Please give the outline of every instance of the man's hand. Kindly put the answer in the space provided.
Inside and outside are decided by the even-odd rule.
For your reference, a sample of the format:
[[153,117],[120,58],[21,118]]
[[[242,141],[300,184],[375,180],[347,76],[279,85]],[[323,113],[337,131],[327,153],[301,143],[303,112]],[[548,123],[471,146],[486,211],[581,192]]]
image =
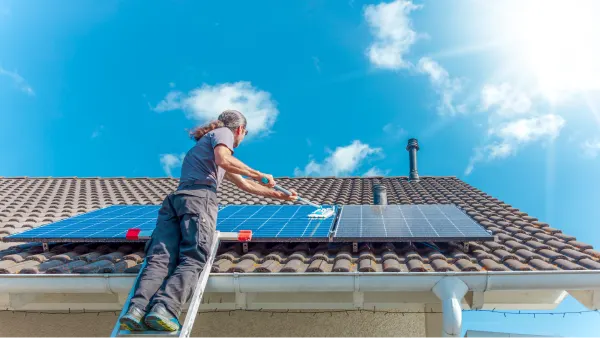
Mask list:
[[298,193],[294,190],[293,189],[289,189],[289,190],[291,193],[291,195],[288,195],[282,192],[276,191],[277,195],[275,197],[283,200],[292,201],[296,201],[298,197]]
[[[261,178],[258,183],[269,188],[273,188],[276,184],[276,183],[272,175],[260,173]],[[265,184],[265,183],[261,182],[263,177],[267,178],[269,182]]]

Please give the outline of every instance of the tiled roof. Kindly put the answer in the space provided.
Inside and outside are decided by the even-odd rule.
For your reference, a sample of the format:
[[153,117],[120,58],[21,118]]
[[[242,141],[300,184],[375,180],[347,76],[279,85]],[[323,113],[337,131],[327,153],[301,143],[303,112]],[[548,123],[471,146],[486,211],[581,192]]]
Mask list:
[[[452,245],[439,252],[421,244],[397,243],[361,244],[354,253],[350,244],[339,245],[296,243],[249,243],[249,252],[243,253],[240,243],[223,244],[213,267],[213,272],[255,272],[272,273],[298,272],[395,271],[460,271],[573,270],[600,269],[600,253],[590,246],[479,190],[454,177],[422,177],[420,182],[408,182],[406,177],[364,178],[330,178],[279,178],[278,182],[286,187],[295,189],[306,198],[322,204],[373,204],[372,185],[377,183],[386,185],[388,204],[416,204],[455,203],[496,236],[496,240],[480,243],[470,242],[468,252],[459,246]],[[178,180],[167,178],[0,178],[0,238],[80,213],[115,204],[160,204],[165,196],[176,187]],[[44,252],[39,244],[0,243],[0,274],[61,273],[108,273],[137,272],[144,257],[142,244],[63,244],[51,246],[49,252]],[[226,182],[219,193],[220,204],[281,204],[278,200],[265,199],[243,192]]]

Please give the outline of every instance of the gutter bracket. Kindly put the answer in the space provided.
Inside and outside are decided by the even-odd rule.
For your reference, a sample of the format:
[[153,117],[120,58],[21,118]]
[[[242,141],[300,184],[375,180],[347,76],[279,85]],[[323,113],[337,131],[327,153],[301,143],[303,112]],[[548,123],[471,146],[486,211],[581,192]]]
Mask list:
[[[484,302],[484,296],[485,298],[484,292],[480,291],[472,291],[470,302],[470,305],[469,303],[471,309],[480,310],[483,308]],[[467,295],[467,299],[469,298]]]
[[364,308],[364,292],[360,292],[360,280],[359,282],[360,274],[359,276],[358,274],[354,276],[354,283],[353,300],[354,308],[356,308],[360,309]]
[[247,300],[246,293],[241,292],[240,283],[239,273],[238,272],[234,272],[233,277],[234,277],[233,284],[234,282],[235,298],[235,308],[238,309],[246,309],[247,307]]
[[432,289],[434,293],[442,302],[443,321],[442,332],[442,336],[447,337],[457,337],[461,334],[462,318],[462,309],[461,302],[468,290],[468,286],[460,279],[456,277],[447,277],[440,280]]

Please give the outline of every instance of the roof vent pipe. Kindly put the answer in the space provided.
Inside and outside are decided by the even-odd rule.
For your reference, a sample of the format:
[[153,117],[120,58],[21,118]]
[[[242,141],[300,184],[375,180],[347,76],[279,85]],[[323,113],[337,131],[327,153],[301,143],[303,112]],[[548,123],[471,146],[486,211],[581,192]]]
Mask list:
[[414,138],[412,138],[408,140],[408,143],[406,150],[407,149],[409,153],[410,169],[409,181],[419,181],[419,178],[417,168],[417,152],[419,149],[418,140]]
[[381,184],[374,184],[373,187],[373,192],[374,204],[377,205],[387,205],[387,193],[385,185]]

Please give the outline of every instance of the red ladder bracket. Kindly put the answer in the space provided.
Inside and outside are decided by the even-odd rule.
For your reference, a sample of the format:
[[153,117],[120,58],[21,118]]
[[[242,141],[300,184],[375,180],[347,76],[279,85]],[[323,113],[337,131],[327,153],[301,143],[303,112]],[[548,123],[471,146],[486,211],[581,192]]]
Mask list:
[[137,240],[142,229],[132,228],[128,230],[127,229],[126,238],[128,240]]
[[238,241],[242,242],[246,242],[251,240],[252,236],[252,231],[250,230],[240,230],[238,234]]

